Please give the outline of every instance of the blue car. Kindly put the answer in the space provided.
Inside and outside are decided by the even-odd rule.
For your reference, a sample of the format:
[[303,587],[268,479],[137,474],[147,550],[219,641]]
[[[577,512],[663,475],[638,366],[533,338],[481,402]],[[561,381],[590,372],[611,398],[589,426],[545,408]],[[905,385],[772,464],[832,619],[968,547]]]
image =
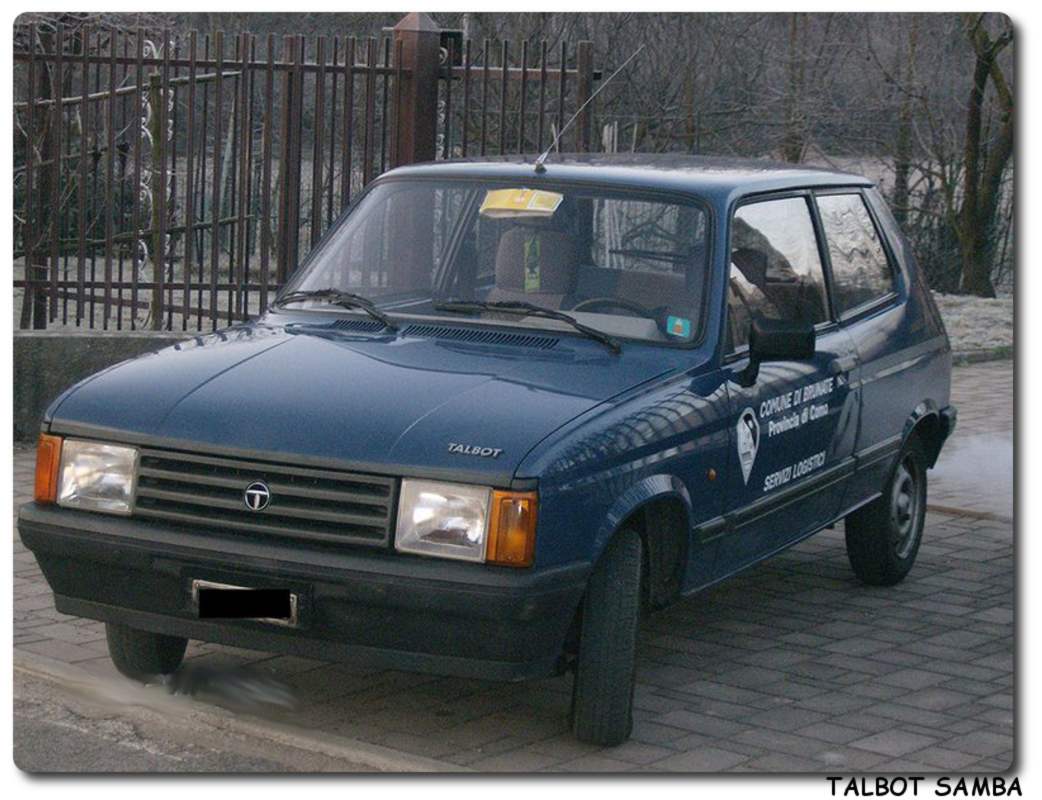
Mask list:
[[786,165],[673,156],[589,156],[437,163],[394,169],[374,182],[312,252],[260,318],[119,364],[70,388],[49,407],[40,437],[34,502],[20,508],[19,531],[52,586],[58,611],[106,622],[111,658],[122,673],[137,678],[176,671],[190,639],[325,659],[353,659],[393,669],[512,681],[574,671],[573,730],[578,739],[607,746],[631,733],[636,644],[641,615],[706,588],[842,520],[853,573],[870,585],[902,581],[915,561],[923,530],[928,474],[957,419],[949,400],[951,349],[941,319],[907,243],[873,183],[859,176]]

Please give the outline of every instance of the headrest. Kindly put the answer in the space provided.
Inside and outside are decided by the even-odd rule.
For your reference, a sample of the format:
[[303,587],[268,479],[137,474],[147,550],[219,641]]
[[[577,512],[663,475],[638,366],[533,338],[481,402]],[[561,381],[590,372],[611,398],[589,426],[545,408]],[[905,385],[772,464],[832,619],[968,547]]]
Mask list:
[[495,270],[497,288],[536,294],[570,294],[574,289],[578,259],[577,247],[572,236],[556,230],[540,229],[528,226],[516,226],[508,230],[501,236],[497,252]]
[[766,276],[768,265],[768,259],[767,254],[760,250],[746,247],[741,247],[732,251],[731,259],[733,264],[737,267],[745,278],[755,286],[763,286],[766,282]]

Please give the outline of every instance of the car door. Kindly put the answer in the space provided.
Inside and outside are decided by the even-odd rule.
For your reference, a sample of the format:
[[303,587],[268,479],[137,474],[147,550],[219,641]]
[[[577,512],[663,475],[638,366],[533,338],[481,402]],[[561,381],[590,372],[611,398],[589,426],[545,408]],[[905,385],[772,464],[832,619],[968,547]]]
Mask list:
[[867,193],[855,187],[814,192],[828,256],[835,312],[858,352],[862,401],[857,448],[858,472],[851,486],[848,505],[871,497],[881,489],[901,443],[904,424],[923,398],[919,393],[927,375],[937,368],[937,360],[931,357],[938,344],[924,334],[930,323],[907,304],[908,286],[879,223],[878,211],[868,201]]
[[[844,484],[852,468],[858,420],[857,361],[851,338],[833,321],[815,216],[807,192],[748,201],[738,206],[731,220],[725,369],[730,373],[729,395],[731,467],[728,471],[724,536],[718,556],[718,572],[730,572],[775,551],[830,522],[840,509]],[[816,352],[810,360],[763,362],[753,382],[742,377],[748,365],[748,330],[755,318],[811,323],[816,331]]]

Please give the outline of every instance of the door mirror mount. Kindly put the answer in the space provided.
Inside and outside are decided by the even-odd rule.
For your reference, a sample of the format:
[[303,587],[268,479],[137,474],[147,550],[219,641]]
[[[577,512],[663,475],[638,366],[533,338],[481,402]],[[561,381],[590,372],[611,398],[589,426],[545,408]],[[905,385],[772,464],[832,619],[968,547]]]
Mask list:
[[816,339],[814,327],[809,323],[797,321],[762,319],[754,319],[750,325],[748,340],[749,344],[749,364],[736,378],[740,386],[751,387],[757,379],[760,365],[765,362],[778,361],[797,361],[813,359],[816,349]]

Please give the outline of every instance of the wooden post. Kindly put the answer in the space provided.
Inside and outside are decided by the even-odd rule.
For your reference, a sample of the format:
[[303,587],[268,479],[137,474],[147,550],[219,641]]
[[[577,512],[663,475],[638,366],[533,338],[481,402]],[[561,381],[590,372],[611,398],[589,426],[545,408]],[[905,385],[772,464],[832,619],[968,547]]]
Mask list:
[[[65,44],[63,26],[58,24],[55,32],[53,107],[52,163],[53,177],[53,194],[47,211],[51,221],[51,264],[48,320],[54,322],[58,314],[58,287],[61,255],[60,246],[61,224],[63,213],[61,172],[62,144],[64,121],[62,99],[64,92],[63,53]],[[114,98],[110,98],[109,102],[114,104]],[[46,272],[41,277],[46,278]]]
[[[437,153],[436,143],[440,62],[440,28],[426,13],[407,14],[393,29],[395,46],[401,57],[400,65],[401,85],[397,91],[395,165],[408,164],[435,160]],[[418,288],[429,282],[433,267],[433,238],[434,210],[430,204],[417,203],[416,194],[396,197],[396,212],[402,212],[400,229],[393,241],[388,282],[390,286]]]
[[396,93],[398,100],[395,156],[397,165],[436,160],[437,99],[440,64],[440,29],[430,16],[422,12],[407,14],[393,29],[395,47],[401,47],[402,85]]
[[[27,287],[27,300],[32,310],[32,328],[37,329],[47,329],[48,301],[46,290],[48,267],[45,239],[43,233],[48,228],[44,222],[47,218],[56,219],[57,214],[47,214],[60,190],[55,180],[53,162],[50,168],[40,164],[38,174],[39,182],[35,196],[36,204],[36,225],[39,229],[30,232],[36,238],[33,251],[27,251],[26,271]],[[30,107],[34,100],[43,100],[60,97],[60,89],[55,93],[50,72],[47,66],[54,53],[54,39],[51,31],[36,29],[40,41],[42,57],[36,60],[39,65],[35,95],[29,94]],[[39,148],[41,160],[54,153],[54,139],[58,126],[53,123],[44,125]],[[40,244],[40,251],[35,250],[35,244]],[[31,47],[35,49],[35,41],[31,41]],[[47,113],[41,109],[41,116]]]
[[[35,49],[36,45],[36,29],[34,24],[30,24],[28,30],[28,62],[26,118],[25,133],[25,186],[24,219],[21,226],[23,244],[25,269],[24,273],[25,283],[21,313],[20,328],[27,329],[32,325],[32,312],[35,295],[33,290],[34,268],[35,208],[35,198],[33,190],[34,166],[33,168],[35,126],[34,121],[35,102],[37,94]],[[84,112],[85,131],[87,116]]]

